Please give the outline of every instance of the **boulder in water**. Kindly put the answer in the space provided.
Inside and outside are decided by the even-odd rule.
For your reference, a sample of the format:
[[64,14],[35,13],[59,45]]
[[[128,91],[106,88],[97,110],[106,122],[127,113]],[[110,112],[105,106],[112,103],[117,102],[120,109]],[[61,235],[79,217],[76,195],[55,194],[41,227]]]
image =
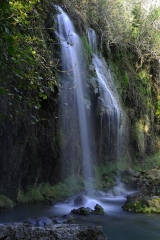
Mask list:
[[81,208],[71,210],[71,213],[81,215],[88,215],[92,213],[92,209],[91,209],[87,207],[88,208],[83,207],[79,207]]
[[74,206],[80,206],[84,204],[84,197],[81,195],[80,195],[76,196],[76,198],[74,200]]
[[93,209],[86,207],[88,208],[82,207],[77,209],[73,209],[71,212],[71,213],[81,215],[88,215],[90,214],[103,215],[105,214],[104,209],[98,204],[96,204],[94,208],[94,210],[91,210]]
[[96,204],[93,211],[92,210],[92,214],[103,215],[105,214],[103,207],[98,204]]

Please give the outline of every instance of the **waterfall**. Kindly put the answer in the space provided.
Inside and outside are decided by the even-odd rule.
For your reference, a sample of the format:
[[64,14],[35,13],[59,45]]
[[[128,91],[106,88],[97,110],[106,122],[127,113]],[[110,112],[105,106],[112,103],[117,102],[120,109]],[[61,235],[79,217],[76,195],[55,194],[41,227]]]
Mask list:
[[[114,96],[113,91],[111,88],[112,78],[108,67],[106,63],[102,57],[98,56],[97,45],[96,33],[93,29],[89,28],[87,31],[88,40],[93,52],[93,56],[92,60],[95,70],[97,78],[99,89],[99,107],[101,110],[101,119],[100,144],[101,146],[98,148],[102,149],[103,148],[103,152],[100,153],[100,155],[104,154],[106,159],[109,158],[118,159],[120,158],[121,140],[121,113],[120,108],[117,101]],[[104,148],[102,146],[104,143],[105,142]]]
[[76,33],[75,29],[70,19],[66,13],[57,5],[57,10],[61,13],[57,14],[56,20],[57,22],[55,27],[57,36],[61,47],[61,86],[62,86],[60,94],[61,116],[61,122],[62,152],[62,164],[64,169],[63,172],[68,171],[76,174],[81,172],[79,160],[83,162],[83,173],[85,180],[85,188],[93,188],[92,177],[93,177],[92,170],[92,158],[90,143],[90,130],[89,115],[87,111],[87,107],[85,105],[85,98],[87,93],[86,91],[84,70],[83,63],[83,59],[81,41],[79,37]]

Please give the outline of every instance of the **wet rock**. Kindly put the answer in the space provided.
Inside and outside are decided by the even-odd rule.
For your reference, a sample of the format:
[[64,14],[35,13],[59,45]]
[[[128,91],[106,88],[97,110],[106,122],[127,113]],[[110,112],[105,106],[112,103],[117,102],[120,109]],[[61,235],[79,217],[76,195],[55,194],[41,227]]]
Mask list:
[[96,204],[93,211],[92,210],[92,214],[100,215],[104,215],[105,213],[103,208],[101,208],[103,207],[98,204]]
[[84,204],[84,197],[82,195],[78,195],[74,200],[74,206],[80,206]]
[[67,214],[69,215],[65,215],[60,217],[56,217],[52,218],[53,223],[56,224],[69,223],[73,223],[75,219],[71,214]]
[[104,209],[98,204],[96,204],[94,208],[94,210],[91,210],[93,209],[86,207],[88,208],[82,207],[77,209],[73,209],[71,212],[71,213],[81,215],[91,215],[89,214],[103,215],[105,214]]
[[49,205],[54,206],[56,204],[56,200],[54,198],[50,198],[48,201]]
[[122,205],[123,210],[131,212],[153,213],[160,213],[160,196],[147,196],[142,194],[144,193],[141,192],[136,194],[128,196],[127,200],[124,205],[123,207]]
[[21,240],[19,239],[28,240],[38,239],[55,240],[82,240],[87,239],[98,240],[107,240],[107,238],[103,233],[102,228],[101,226],[91,227],[86,227],[75,224],[66,224],[50,225],[43,227],[34,227],[29,224],[21,223],[13,223],[15,224],[10,224],[0,225],[0,239],[15,240]]
[[63,218],[67,220],[67,224],[68,223],[74,222],[75,218],[70,214],[66,215],[64,215]]
[[24,221],[24,223],[26,223],[30,224],[35,227],[42,227],[46,226],[50,224],[52,224],[52,219],[51,219],[47,217],[38,217],[40,218],[35,218]]
[[91,209],[87,207],[88,208],[82,207],[81,208],[75,209],[72,210],[71,213],[81,215],[88,215],[92,213],[92,209]]

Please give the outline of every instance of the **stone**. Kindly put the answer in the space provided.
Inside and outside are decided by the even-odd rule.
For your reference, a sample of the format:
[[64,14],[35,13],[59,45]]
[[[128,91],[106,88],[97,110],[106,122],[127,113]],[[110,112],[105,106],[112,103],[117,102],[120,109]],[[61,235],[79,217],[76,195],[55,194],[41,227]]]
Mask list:
[[34,227],[29,224],[25,223],[16,223],[12,224],[8,224],[0,225],[0,239],[15,240],[21,240],[19,239],[28,240],[40,239],[43,240],[82,240],[86,239],[97,240],[107,240],[107,238],[103,233],[102,228],[101,226],[87,227],[76,224],[64,224],[50,225],[42,227]]
[[60,217],[56,217],[52,218],[53,223],[56,224],[69,223],[73,223],[75,219],[71,214],[67,214],[69,215],[65,215]]
[[93,211],[92,210],[92,214],[103,215],[105,214],[103,207],[98,204],[96,204]]
[[142,194],[144,193],[140,192],[139,193],[131,195],[127,197],[127,200],[123,206],[122,205],[123,210],[132,212],[153,213],[160,213],[160,196],[147,196]]
[[92,213],[92,209],[91,209],[87,207],[88,208],[82,207],[81,207],[77,209],[73,209],[71,212],[71,213],[81,215],[88,215]]
[[37,217],[39,218],[35,218],[24,221],[24,223],[26,223],[30,224],[35,227],[42,227],[46,226],[50,224],[52,224],[52,219],[51,219],[47,217]]
[[88,208],[82,207],[81,207],[77,209],[73,209],[71,212],[71,213],[81,215],[91,215],[89,214],[103,215],[105,214],[104,209],[98,204],[96,204],[94,208],[94,210],[91,210],[93,209],[86,207]]
[[84,197],[80,195],[78,195],[74,200],[74,206],[79,206],[83,205],[84,201]]

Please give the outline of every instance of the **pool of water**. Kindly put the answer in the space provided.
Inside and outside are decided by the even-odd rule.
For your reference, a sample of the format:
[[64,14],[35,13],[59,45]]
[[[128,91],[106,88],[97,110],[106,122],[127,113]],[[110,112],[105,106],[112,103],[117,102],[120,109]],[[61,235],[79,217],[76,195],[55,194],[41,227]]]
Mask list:
[[[121,207],[124,203],[126,199],[125,197],[119,197],[105,196],[105,195],[95,199],[85,197],[85,201],[84,206],[93,208],[98,203],[104,208],[106,215],[102,216],[97,215],[81,216],[76,215],[76,219],[75,223],[78,223],[84,225],[101,225],[103,228],[103,232],[105,233],[109,240],[160,240],[160,214],[141,214],[125,212]],[[6,223],[21,222],[27,219],[35,217],[40,217],[49,216],[47,217],[60,216],[70,213],[73,208],[75,208],[73,198],[71,200],[65,203],[60,203],[53,206],[48,206],[40,204],[34,205],[16,206],[13,210],[1,213],[0,214],[0,223]]]

